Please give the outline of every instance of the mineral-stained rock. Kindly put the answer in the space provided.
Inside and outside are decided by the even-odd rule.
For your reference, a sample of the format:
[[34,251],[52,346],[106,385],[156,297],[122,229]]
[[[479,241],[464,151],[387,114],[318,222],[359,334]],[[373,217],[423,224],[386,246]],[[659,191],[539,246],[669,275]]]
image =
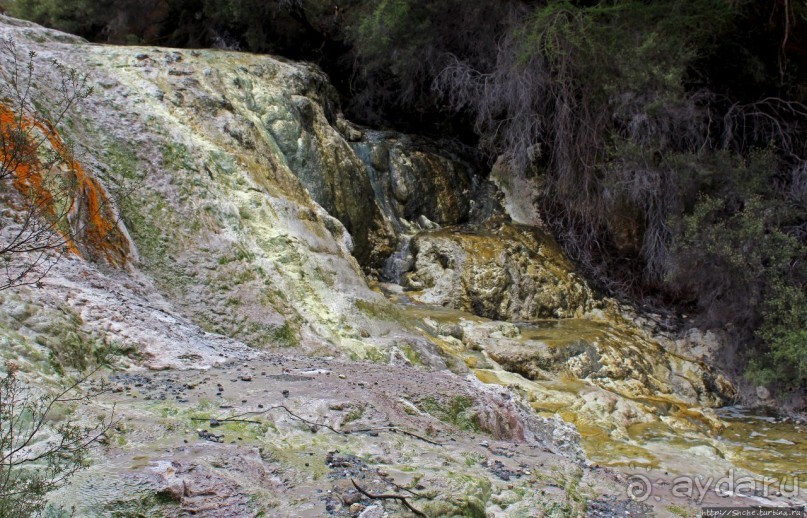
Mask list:
[[492,319],[527,322],[543,318],[580,316],[597,305],[592,292],[583,280],[577,276],[552,239],[538,228],[504,224],[489,229],[464,231],[441,230],[421,233],[414,237],[412,243],[415,259],[413,270],[405,275],[405,282],[414,290],[411,296],[420,302],[459,309]]
[[[33,50],[48,58],[37,58],[34,81],[44,89],[59,83],[57,69],[49,64],[52,57],[87,74],[91,83],[101,85],[90,100],[79,107],[82,131],[64,127],[64,139],[83,151],[77,157],[88,177],[96,178],[112,196],[122,230],[134,245],[125,271],[100,270],[91,262],[67,256],[50,271],[42,290],[23,293],[38,307],[65,305],[82,317],[82,331],[89,339],[118,344],[143,356],[150,367],[209,365],[219,359],[218,343],[236,349],[225,337],[254,347],[284,347],[329,353],[350,348],[356,338],[379,350],[388,347],[381,337],[407,337],[401,326],[363,314],[358,305],[379,303],[382,297],[369,289],[359,264],[380,266],[397,244],[397,237],[378,203],[363,163],[346,139],[360,138],[339,115],[337,95],[320,69],[269,57],[201,50],[189,51],[81,45],[80,40],[3,17],[0,23],[2,38],[14,38],[21,57]],[[2,70],[13,69],[12,55],[0,52]],[[171,73],[181,61],[182,74]],[[41,99],[57,98],[44,90]]]
[[[181,512],[195,516],[214,517],[240,517],[252,515],[250,502],[252,497],[243,486],[211,469],[207,466],[189,461],[159,460],[152,462],[144,471],[130,476],[144,484],[157,494],[163,494],[178,503]],[[236,465],[240,475],[251,478],[255,486],[267,491],[276,490],[282,486],[280,479],[271,473],[259,457],[242,452],[236,455],[228,454],[230,458],[222,463]],[[209,449],[222,448],[224,446],[211,445]]]

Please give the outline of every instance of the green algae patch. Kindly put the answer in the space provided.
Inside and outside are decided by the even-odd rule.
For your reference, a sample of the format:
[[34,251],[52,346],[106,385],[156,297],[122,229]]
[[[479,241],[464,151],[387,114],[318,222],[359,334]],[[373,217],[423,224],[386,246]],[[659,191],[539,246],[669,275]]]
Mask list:
[[461,516],[471,518],[487,518],[486,506],[492,495],[492,487],[490,479],[452,471],[450,471],[443,476],[451,491],[439,500],[432,500],[422,505],[422,511],[429,516]]
[[400,347],[403,353],[407,359],[412,365],[417,366],[424,365],[420,355],[415,348],[414,348],[409,344],[405,344]]
[[385,301],[378,302],[361,299],[357,299],[354,303],[356,308],[362,313],[373,319],[389,321],[400,323],[405,323],[407,320],[405,314],[396,306]]
[[281,347],[297,347],[299,344],[299,336],[298,338],[299,326],[295,331],[294,324],[287,321],[280,325],[272,327],[268,330],[267,337],[270,344]]
[[420,410],[442,421],[453,425],[463,430],[477,432],[483,431],[478,417],[473,409],[474,405],[474,400],[468,396],[456,396],[447,400],[438,399],[432,396],[428,396],[420,400],[417,405]]
[[309,476],[314,480],[323,479],[328,473],[329,469],[325,461],[325,452],[334,445],[318,437],[314,437],[309,441],[300,438],[284,439],[279,441],[263,442],[259,450],[262,459],[267,462],[276,463],[289,467],[295,471]]
[[385,364],[390,362],[390,355],[389,351],[382,349],[377,346],[361,341],[353,339],[343,339],[341,342],[341,347],[346,350],[349,358],[353,361],[369,361],[374,363]]

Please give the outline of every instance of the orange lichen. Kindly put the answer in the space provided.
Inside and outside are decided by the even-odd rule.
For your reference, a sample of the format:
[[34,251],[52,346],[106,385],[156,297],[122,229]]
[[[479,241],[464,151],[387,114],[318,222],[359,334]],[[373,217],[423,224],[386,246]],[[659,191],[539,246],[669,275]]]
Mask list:
[[[125,265],[131,250],[128,239],[121,229],[109,198],[99,182],[85,172],[52,125],[26,116],[19,116],[0,101],[0,130],[4,144],[0,150],[0,159],[15,189],[37,207],[38,214],[49,219],[64,238],[68,249],[79,256],[90,259],[102,259],[115,266]],[[40,146],[48,146],[54,152],[57,159],[53,165],[43,165],[38,153]]]

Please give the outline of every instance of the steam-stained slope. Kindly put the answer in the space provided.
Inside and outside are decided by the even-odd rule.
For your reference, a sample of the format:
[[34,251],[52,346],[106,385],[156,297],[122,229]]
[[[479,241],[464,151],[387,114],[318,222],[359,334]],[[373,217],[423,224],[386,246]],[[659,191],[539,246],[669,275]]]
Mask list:
[[[175,308],[203,330],[232,337],[254,347],[301,346],[307,351],[350,351],[357,357],[387,357],[402,336],[417,348],[426,342],[414,339],[397,325],[370,318],[383,299],[369,289],[352,253],[355,242],[340,223],[314,202],[289,166],[309,161],[335,169],[333,192],[351,201],[356,198],[349,184],[363,167],[335,127],[335,100],[324,75],[313,67],[264,57],[211,51],[183,52],[160,49],[102,47],[33,41],[51,33],[5,24],[4,35],[15,38],[22,56],[35,47],[38,53],[35,83],[49,81],[48,58],[55,58],[90,75],[96,91],[68,119],[76,159],[92,178],[102,178],[118,205],[122,227],[132,239],[128,268],[99,269],[70,253],[43,282],[50,285],[85,269],[118,289],[121,275],[130,275],[149,285],[143,296],[169,299]],[[363,225],[386,225],[372,197],[364,193],[366,207],[347,208],[343,219],[354,222],[354,235],[368,237]],[[118,341],[138,349],[154,347],[109,325],[96,329],[99,315],[87,314],[84,325],[104,341]],[[98,311],[124,312],[122,306],[101,303]],[[72,309],[87,313],[94,295]],[[54,296],[47,292],[27,295],[36,298]]]

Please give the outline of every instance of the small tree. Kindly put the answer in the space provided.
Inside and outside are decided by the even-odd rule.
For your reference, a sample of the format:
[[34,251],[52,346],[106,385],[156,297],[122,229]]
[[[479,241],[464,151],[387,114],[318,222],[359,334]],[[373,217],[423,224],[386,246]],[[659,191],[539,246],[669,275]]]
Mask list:
[[35,74],[37,54],[31,51],[24,60],[13,39],[0,43],[0,57],[6,62],[0,70],[6,81],[0,85],[0,200],[9,208],[0,215],[0,278],[0,291],[14,286],[38,283],[65,253],[71,252],[86,258],[101,259],[113,265],[124,264],[128,256],[129,244],[106,192],[99,181],[83,171],[70,148],[60,136],[57,129],[71,110],[92,93],[87,76],[54,60],[45,74]]
[[77,405],[89,403],[107,389],[103,384],[87,390],[82,389],[95,370],[60,389],[55,395],[38,394],[19,379],[16,366],[8,361],[5,376],[0,377],[0,517],[5,518],[34,516],[40,514],[46,504],[46,494],[64,485],[70,476],[85,467],[91,445],[99,441],[113,424],[114,412],[91,426],[84,426],[71,422],[64,422],[54,427],[50,423],[55,408],[65,405]]
[[[52,59],[45,75],[36,73],[37,54],[31,50],[24,59],[14,40],[0,41],[0,173],[0,291],[21,285],[38,284],[66,252],[105,260],[112,264],[123,264],[128,253],[128,241],[118,226],[118,219],[101,184],[83,171],[57,130],[71,109],[92,93],[87,76]],[[86,382],[98,369],[83,375],[52,394],[37,391],[20,380],[16,366],[7,362],[6,374],[0,377],[0,518],[27,517],[41,513],[46,503],[45,495],[60,487],[77,471],[85,467],[91,445],[99,440],[110,427],[114,413],[89,426],[68,422],[53,425],[55,409],[89,403],[105,390],[104,386],[85,389]]]
[[69,248],[71,231],[69,217],[75,206],[71,193],[75,191],[75,161],[71,159],[72,155],[58,137],[56,128],[72,108],[91,93],[86,76],[55,61],[52,62],[58,78],[55,87],[57,93],[47,100],[52,108],[47,113],[34,87],[35,52],[30,52],[24,61],[14,41],[9,39],[0,43],[0,50],[12,64],[3,74],[4,83],[0,89],[0,197],[11,208],[0,223],[0,266],[4,274],[0,280],[0,290],[20,285],[38,283]]

